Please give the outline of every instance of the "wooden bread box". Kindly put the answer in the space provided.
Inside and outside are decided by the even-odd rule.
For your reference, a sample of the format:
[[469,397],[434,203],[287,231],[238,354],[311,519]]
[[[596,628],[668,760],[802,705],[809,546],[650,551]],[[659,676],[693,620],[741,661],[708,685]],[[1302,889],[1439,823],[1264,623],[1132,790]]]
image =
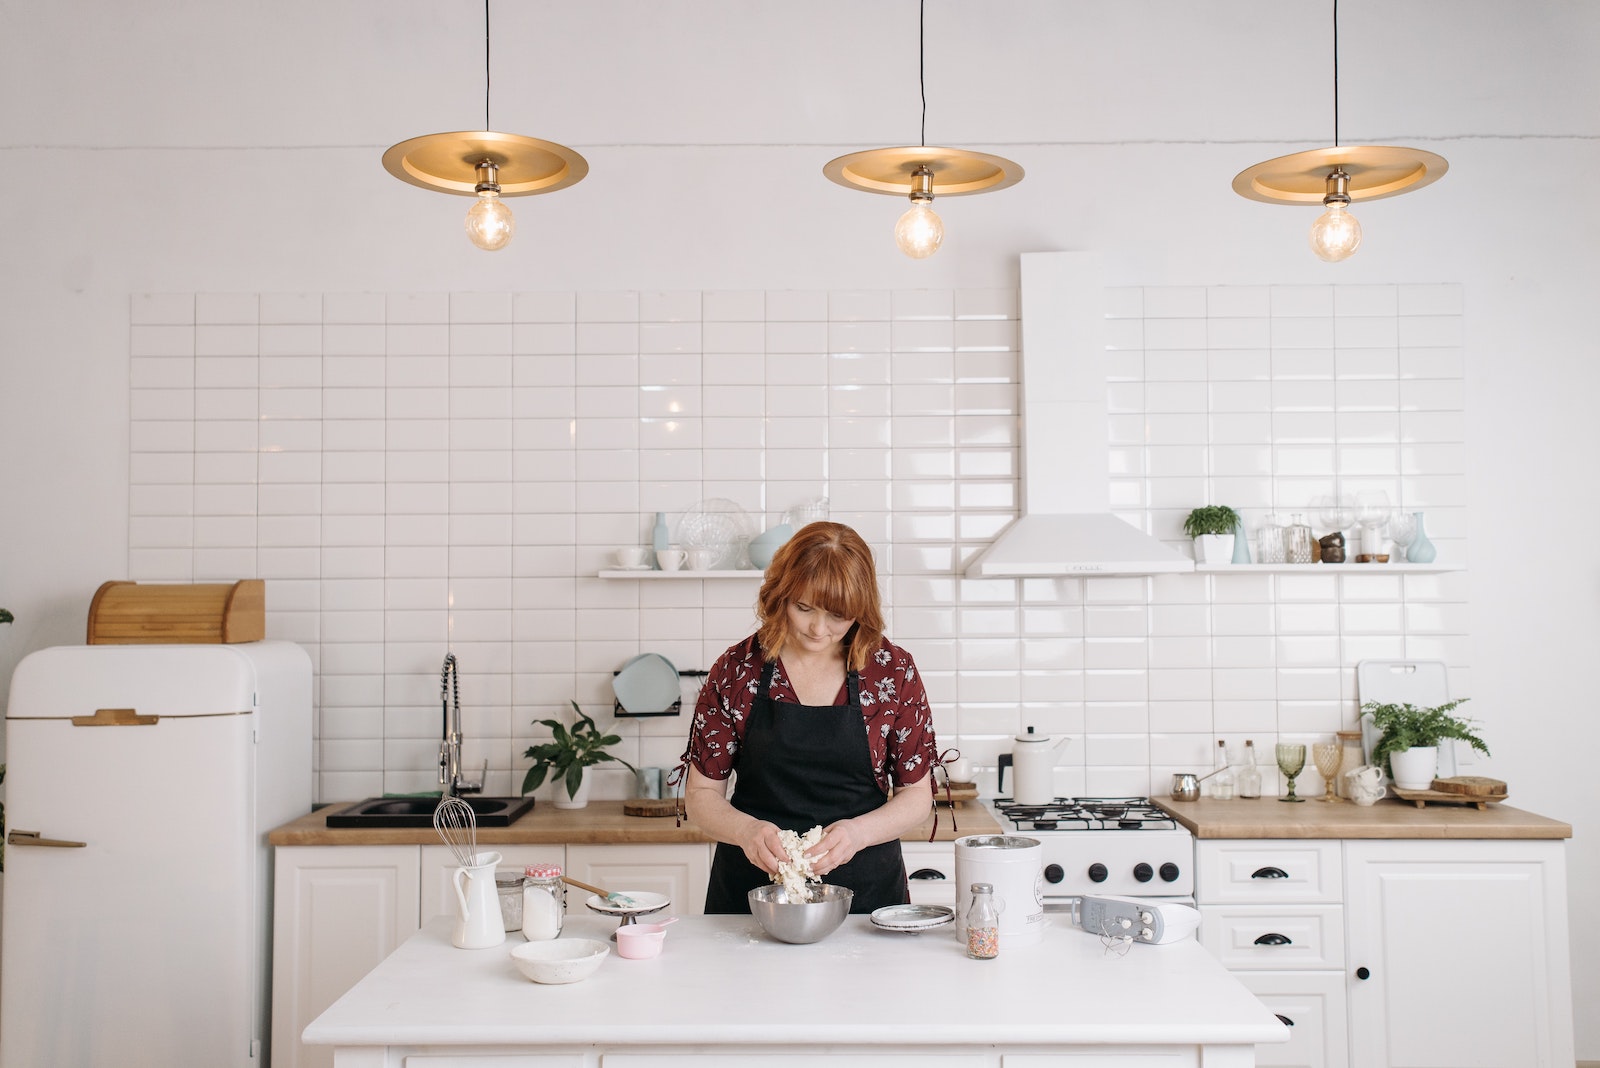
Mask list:
[[87,625],[87,644],[210,644],[260,641],[265,638],[265,581],[252,578],[231,583],[199,584],[143,584],[127,581],[107,581],[96,592],[90,606]]

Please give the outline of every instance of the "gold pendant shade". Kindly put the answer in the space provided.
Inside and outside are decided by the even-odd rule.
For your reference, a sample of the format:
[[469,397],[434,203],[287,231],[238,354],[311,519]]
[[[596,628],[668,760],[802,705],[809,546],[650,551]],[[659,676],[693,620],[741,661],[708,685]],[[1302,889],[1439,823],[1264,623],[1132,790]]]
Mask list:
[[824,166],[824,176],[841,185],[866,192],[907,197],[917,190],[917,171],[924,168],[932,175],[932,191],[942,198],[1004,189],[1021,181],[1025,174],[1019,164],[1001,157],[959,149],[927,146],[903,146],[860,151],[835,158]]
[[390,146],[381,159],[385,169],[400,180],[426,189],[463,196],[478,195],[478,166],[485,161],[495,165],[499,197],[524,196],[552,192],[574,185],[588,174],[588,162],[578,152],[557,143],[521,135],[491,131],[464,131],[423,135]]
[[1349,177],[1345,192],[1351,202],[1381,199],[1424,187],[1441,177],[1449,168],[1444,157],[1420,149],[1385,146],[1336,146],[1304,151],[1264,161],[1242,171],[1233,179],[1232,188],[1241,196],[1264,203],[1323,204],[1327,178],[1332,171],[1341,171]]

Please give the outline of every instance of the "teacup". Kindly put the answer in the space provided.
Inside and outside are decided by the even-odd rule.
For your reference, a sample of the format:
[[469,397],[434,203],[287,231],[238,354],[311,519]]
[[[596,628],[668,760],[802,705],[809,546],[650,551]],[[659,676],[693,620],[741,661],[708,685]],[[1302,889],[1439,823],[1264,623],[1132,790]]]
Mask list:
[[645,566],[647,550],[642,546],[624,546],[615,550],[615,558],[618,565],[624,568],[637,568]]
[[1365,806],[1373,804],[1384,796],[1386,792],[1382,768],[1372,765],[1363,765],[1344,774],[1347,793],[1350,799],[1359,805]]
[[666,549],[656,551],[657,563],[663,571],[671,572],[679,570],[683,565],[687,555],[685,551],[680,549]]
[[715,550],[708,548],[695,548],[687,551],[687,559],[688,567],[692,570],[708,570],[716,560],[718,554]]

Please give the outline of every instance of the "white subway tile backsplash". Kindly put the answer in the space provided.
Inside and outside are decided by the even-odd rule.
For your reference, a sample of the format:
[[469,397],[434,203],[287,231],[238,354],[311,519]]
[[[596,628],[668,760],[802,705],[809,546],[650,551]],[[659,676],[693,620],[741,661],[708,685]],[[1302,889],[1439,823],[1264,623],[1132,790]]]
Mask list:
[[[647,541],[650,512],[666,509],[674,525],[693,502],[721,496],[740,503],[758,530],[799,500],[822,495],[875,545],[892,629],[924,664],[942,732],[982,760],[1007,748],[1022,719],[1097,740],[1066,755],[1058,783],[1144,793],[1161,771],[1208,759],[1213,732],[1325,733],[1352,718],[1355,659],[1430,651],[1465,661],[1466,584],[1459,575],[1225,574],[1089,580],[961,580],[957,569],[1017,514],[1019,480],[1017,291],[1000,290],[184,295],[137,297],[130,303],[130,574],[155,579],[269,577],[269,632],[306,643],[320,664],[322,784],[427,782],[434,733],[428,680],[447,646],[480,678],[471,728],[509,786],[537,716],[564,714],[567,696],[603,705],[615,665],[647,644],[700,667],[750,626],[750,585],[721,581],[628,584],[592,579],[615,545]],[[1112,503],[1120,516],[1179,544],[1181,517],[1198,501],[1227,501],[1254,527],[1268,511],[1304,509],[1316,493],[1382,488],[1409,510],[1426,509],[1430,536],[1450,558],[1465,558],[1460,286],[1125,287],[1107,292]],[[660,721],[650,733],[675,754],[685,723]]]

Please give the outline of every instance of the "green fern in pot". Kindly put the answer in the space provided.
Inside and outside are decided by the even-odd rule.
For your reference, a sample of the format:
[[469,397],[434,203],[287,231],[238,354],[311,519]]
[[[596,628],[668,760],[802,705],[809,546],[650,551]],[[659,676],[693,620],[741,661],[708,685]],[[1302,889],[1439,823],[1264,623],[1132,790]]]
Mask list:
[[1455,709],[1469,700],[1464,698],[1431,707],[1420,707],[1407,703],[1390,703],[1368,702],[1362,706],[1363,711],[1372,715],[1378,739],[1374,744],[1371,756],[1372,763],[1381,766],[1393,778],[1390,760],[1392,754],[1412,748],[1436,747],[1443,741],[1452,739],[1465,742],[1486,756],[1490,755],[1488,747],[1473,730],[1473,721],[1453,714]]

